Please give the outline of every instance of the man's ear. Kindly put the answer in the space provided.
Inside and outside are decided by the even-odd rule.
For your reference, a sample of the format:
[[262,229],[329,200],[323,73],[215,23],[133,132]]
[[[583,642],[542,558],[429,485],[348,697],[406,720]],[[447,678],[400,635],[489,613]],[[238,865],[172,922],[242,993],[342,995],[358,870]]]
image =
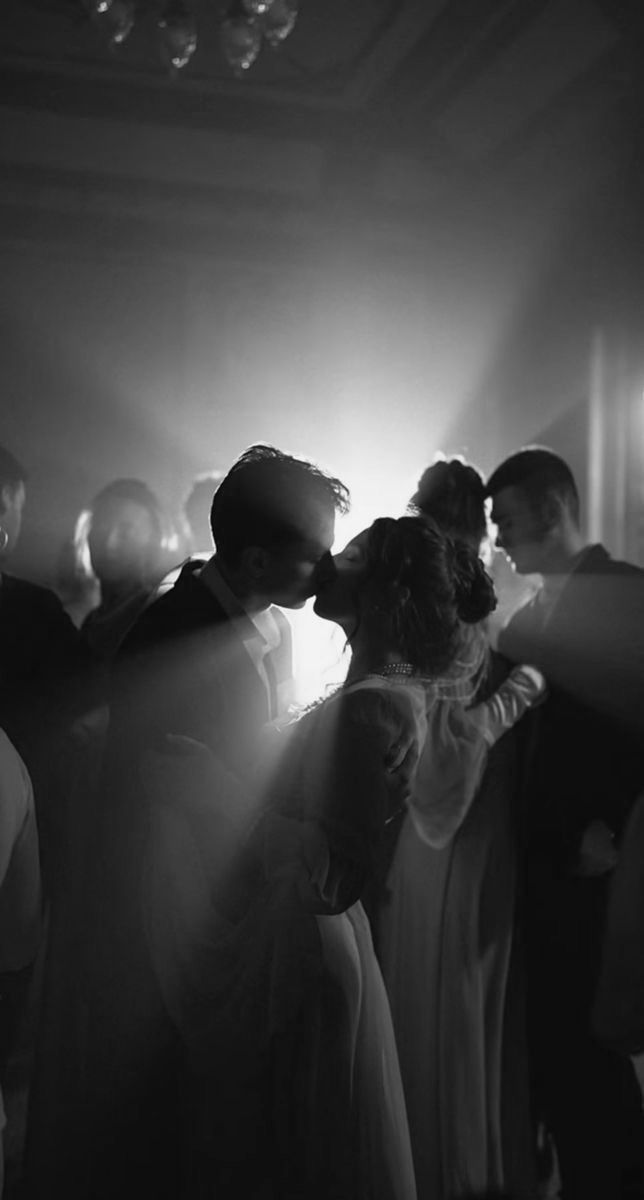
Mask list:
[[269,555],[265,548],[257,546],[244,547],[240,557],[240,563],[243,571],[247,578],[253,582],[257,582],[264,578],[269,562]]
[[541,505],[541,524],[544,533],[550,533],[560,524],[564,506],[561,497],[553,494],[545,496]]

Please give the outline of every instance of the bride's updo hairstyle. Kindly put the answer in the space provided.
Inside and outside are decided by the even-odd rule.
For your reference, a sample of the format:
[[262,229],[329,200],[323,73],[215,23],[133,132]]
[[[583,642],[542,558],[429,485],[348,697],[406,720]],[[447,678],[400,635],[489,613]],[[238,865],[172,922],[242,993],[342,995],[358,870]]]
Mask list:
[[485,618],[497,606],[493,584],[475,550],[465,542],[452,539],[429,517],[405,516],[397,519],[380,517],[370,527],[366,546],[367,576],[361,599],[361,617],[370,623],[388,645],[395,645],[420,674],[433,677],[447,670],[457,655],[462,641],[462,624],[474,624]]

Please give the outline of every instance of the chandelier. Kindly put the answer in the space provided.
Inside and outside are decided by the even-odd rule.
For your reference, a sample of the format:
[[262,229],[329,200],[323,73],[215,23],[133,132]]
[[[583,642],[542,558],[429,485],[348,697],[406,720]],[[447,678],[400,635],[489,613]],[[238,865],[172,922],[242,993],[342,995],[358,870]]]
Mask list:
[[[220,21],[219,40],[224,58],[235,74],[241,77],[253,65],[265,44],[276,49],[289,36],[297,20],[299,0],[231,0]],[[160,0],[155,20],[158,45],[162,60],[173,74],[187,65],[197,49],[198,39],[197,21],[188,0]],[[126,41],[137,20],[137,0],[82,0],[84,7],[111,47],[118,47]]]

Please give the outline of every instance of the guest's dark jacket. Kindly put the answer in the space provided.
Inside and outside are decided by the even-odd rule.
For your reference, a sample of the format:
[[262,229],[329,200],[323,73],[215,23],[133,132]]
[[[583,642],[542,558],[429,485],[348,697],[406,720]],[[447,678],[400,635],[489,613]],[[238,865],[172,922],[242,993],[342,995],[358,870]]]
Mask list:
[[146,752],[167,748],[169,735],[182,735],[207,744],[234,775],[244,778],[252,761],[254,743],[270,716],[268,695],[239,633],[250,620],[240,609],[238,625],[196,574],[202,563],[188,562],[173,587],[147,607],[126,636],[117,655],[112,682],[111,715],[88,903],[87,985],[90,1013],[89,1109],[95,1114],[93,1130],[86,1132],[92,1147],[91,1194],[97,1197],[112,1195],[125,1174],[135,1190],[146,1189],[160,1198],[176,1196],[181,1163],[177,1160],[177,1037],[165,1011],[150,960],[141,913],[141,882],[149,833],[144,775]]
[[30,770],[32,769],[34,748],[40,746],[48,731],[59,726],[62,717],[77,713],[81,706],[79,688],[89,661],[80,636],[54,592],[3,572],[0,584],[0,722]]
[[[146,608],[126,636],[117,655],[112,688],[110,743],[113,752],[139,755],[145,747],[155,746],[167,733],[184,735],[203,742],[219,754],[232,770],[246,772],[253,740],[270,717],[267,692],[226,610],[195,574],[203,564],[192,560],[185,565],[174,587]],[[240,621],[250,624],[250,620],[240,611]],[[289,630],[285,617],[282,625]]]
[[[125,638],[116,657],[112,684],[110,723],[105,756],[97,832],[97,859],[104,863],[106,894],[116,885],[126,906],[134,908],[133,896],[127,896],[126,879],[129,873],[133,888],[137,889],[142,849],[146,841],[145,760],[150,751],[168,749],[168,735],[182,735],[207,745],[227,769],[243,782],[249,775],[257,741],[271,714],[267,692],[243,643],[242,632],[255,633],[249,618],[239,609],[239,623],[231,617],[197,574],[202,562],[187,562],[174,586],[146,608]],[[114,897],[106,903],[111,908]]]
[[574,869],[583,832],[593,819],[602,819],[619,838],[644,775],[644,570],[612,559],[601,545],[593,545],[583,552],[548,616],[539,593],[516,613],[500,636],[499,648],[511,661],[533,663],[545,674],[550,689],[546,701],[526,718],[525,727],[530,746],[526,775],[526,832],[528,858],[556,877],[568,876]]
[[43,854],[47,855],[50,847],[51,824],[56,825],[55,814],[51,812],[53,778],[56,772],[64,732],[89,702],[89,656],[78,632],[53,591],[3,572],[0,582],[0,724],[23,758],[32,779]]

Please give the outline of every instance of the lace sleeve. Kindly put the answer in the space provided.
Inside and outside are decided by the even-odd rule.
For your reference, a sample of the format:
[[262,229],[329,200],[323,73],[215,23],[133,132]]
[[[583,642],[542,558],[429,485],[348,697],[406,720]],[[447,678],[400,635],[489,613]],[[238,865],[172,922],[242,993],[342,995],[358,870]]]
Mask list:
[[418,766],[412,795],[409,802],[410,814],[420,837],[437,849],[446,846],[459,829],[476,795],[487,763],[488,749],[545,693],[545,679],[534,667],[522,666],[513,669],[507,679],[488,700],[471,708],[456,700],[438,700],[428,714],[427,734]]
[[468,715],[490,748],[508,730],[514,726],[524,713],[544,696],[546,688],[545,678],[536,668],[526,665],[521,665],[513,668],[505,681],[488,700],[470,709]]

